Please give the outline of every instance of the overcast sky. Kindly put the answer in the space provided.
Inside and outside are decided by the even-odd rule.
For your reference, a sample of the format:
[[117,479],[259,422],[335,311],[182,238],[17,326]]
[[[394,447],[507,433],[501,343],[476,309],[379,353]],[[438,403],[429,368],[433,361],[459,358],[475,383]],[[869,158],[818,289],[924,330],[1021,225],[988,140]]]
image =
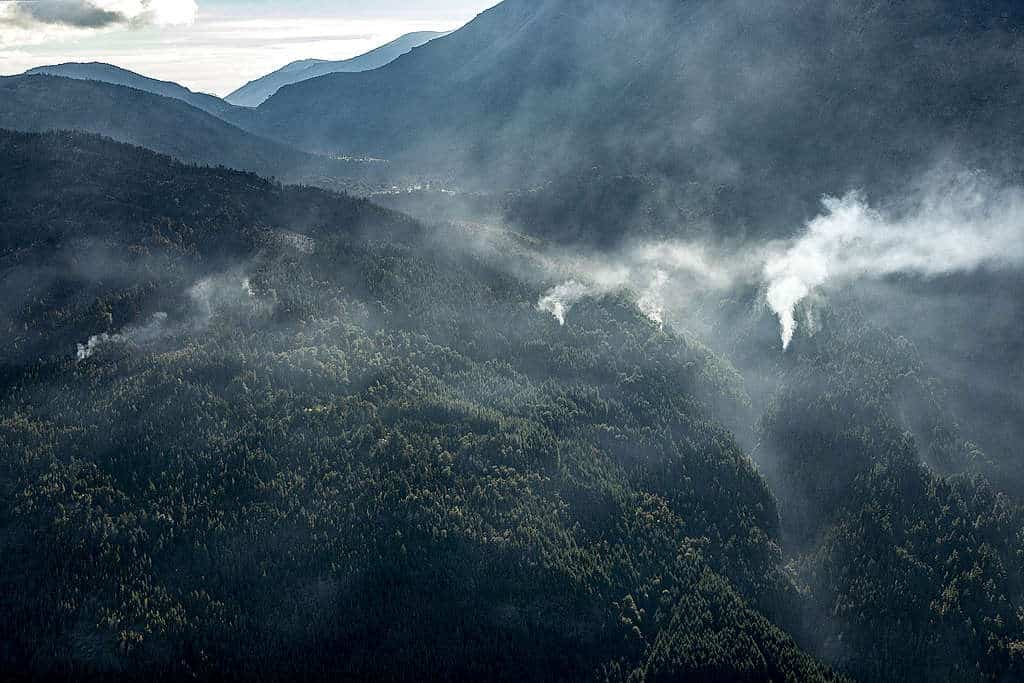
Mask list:
[[7,0],[0,0],[0,74],[13,75],[35,66],[73,61],[99,61],[112,63],[159,79],[176,81],[192,89],[223,96],[247,82],[295,60],[307,58],[342,59],[360,54],[408,32],[423,30],[448,31],[459,27],[499,0],[335,0]]

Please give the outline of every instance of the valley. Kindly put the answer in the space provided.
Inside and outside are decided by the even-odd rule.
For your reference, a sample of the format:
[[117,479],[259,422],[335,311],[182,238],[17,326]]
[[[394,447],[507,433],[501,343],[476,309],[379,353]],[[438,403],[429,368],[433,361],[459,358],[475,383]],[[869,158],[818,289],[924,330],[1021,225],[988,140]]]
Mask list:
[[[1024,169],[1019,125],[1024,14],[1016,2],[845,3],[504,0],[452,33],[411,33],[360,58],[298,62],[223,99],[104,64],[63,64],[0,79],[0,655],[0,673],[15,680],[191,680],[1024,681]],[[363,64],[259,90],[305,66]]]

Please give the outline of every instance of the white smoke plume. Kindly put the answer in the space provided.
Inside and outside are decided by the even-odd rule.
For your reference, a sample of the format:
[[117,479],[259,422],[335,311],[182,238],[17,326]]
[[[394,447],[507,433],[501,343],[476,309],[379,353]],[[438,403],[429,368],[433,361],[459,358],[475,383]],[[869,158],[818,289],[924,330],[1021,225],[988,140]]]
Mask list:
[[642,314],[660,327],[664,326],[665,290],[669,280],[667,272],[657,268],[649,284],[637,300],[637,305]]
[[110,344],[119,344],[137,347],[182,334],[205,330],[219,313],[246,315],[258,314],[272,309],[274,303],[258,297],[249,278],[235,273],[229,273],[204,278],[196,282],[186,292],[192,304],[192,313],[187,319],[172,325],[167,324],[168,314],[164,312],[155,313],[145,325],[128,325],[117,333],[103,333],[91,336],[85,343],[77,344],[77,361],[83,361],[93,356],[100,347]]
[[76,357],[79,362],[92,357],[101,346],[112,344],[143,345],[157,340],[166,334],[165,326],[168,316],[163,312],[157,312],[152,315],[148,323],[141,326],[127,326],[117,333],[113,334],[104,333],[92,336],[83,344],[78,344]]
[[721,290],[744,278],[748,278],[757,272],[749,257],[716,251],[699,244],[676,241],[649,243],[629,248],[614,256],[583,258],[552,259],[549,268],[552,274],[569,271],[571,278],[546,292],[538,303],[538,309],[550,313],[562,324],[573,305],[585,298],[593,298],[627,290],[634,293],[636,304],[642,314],[659,326],[664,326],[666,310],[673,304],[679,304],[686,292]]
[[842,197],[822,200],[826,211],[808,223],[805,234],[782,250],[770,254],[764,266],[768,304],[780,321],[783,348],[788,348],[797,329],[797,308],[809,295],[828,284],[842,284],[863,278],[881,278],[899,273],[930,277],[969,272],[984,268],[999,269],[1024,265],[1024,189],[1000,186],[980,172],[959,172],[934,181],[901,212],[885,212],[871,208],[861,193],[854,192]]
[[829,289],[865,279],[880,279],[900,274],[928,278],[971,272],[981,269],[997,270],[1024,267],[1024,187],[1001,184],[982,172],[944,167],[924,177],[907,197],[883,208],[872,207],[861,191],[823,199],[823,212],[807,224],[802,235],[790,241],[742,245],[733,249],[686,241],[665,241],[635,245],[610,256],[548,255],[541,270],[542,277],[563,282],[542,294],[537,306],[564,324],[573,305],[587,297],[598,297],[619,291],[632,291],[639,310],[660,327],[670,312],[682,310],[699,297],[746,284],[764,286],[767,306],[778,317],[783,348],[788,349],[799,327],[810,336],[817,328],[811,303]]
[[187,292],[199,316],[194,320],[194,327],[205,328],[211,321],[218,311],[222,311],[246,314],[258,312],[265,303],[256,296],[249,278],[235,273],[206,277],[198,281]]
[[538,303],[538,310],[550,313],[560,324],[564,326],[566,314],[571,307],[579,301],[588,296],[592,296],[596,289],[575,280],[571,280],[553,288],[543,295]]

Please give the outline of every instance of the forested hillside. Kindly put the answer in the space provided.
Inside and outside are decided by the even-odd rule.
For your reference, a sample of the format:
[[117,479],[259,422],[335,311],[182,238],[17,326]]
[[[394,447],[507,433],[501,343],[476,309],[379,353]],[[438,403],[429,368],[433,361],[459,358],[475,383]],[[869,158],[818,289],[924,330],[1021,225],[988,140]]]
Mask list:
[[[455,32],[416,48],[370,53],[375,70],[327,75],[276,88],[300,71],[341,65],[301,62],[268,79],[276,94],[250,110],[102,65],[63,65],[66,75],[102,77],[138,87],[36,74],[0,80],[0,680],[192,680],[859,681],[1024,682],[1024,42],[1024,3],[1013,0],[631,0],[504,0]],[[46,3],[4,13],[40,30],[40,51],[74,36],[117,36],[157,17],[143,1],[138,20],[75,28],[43,19],[88,20],[88,4]],[[267,20],[286,9],[270,2],[231,11],[285,47],[322,18]],[[187,1],[194,24],[172,29],[184,44],[209,29]],[[234,35],[216,49],[246,51],[250,36]],[[149,27],[131,39],[172,35]]]
[[181,100],[194,107],[218,117],[231,108],[230,104],[220,98],[203,93],[196,93],[174,82],[156,80],[110,64],[92,62],[90,63],[67,63],[37,67],[27,71],[25,75],[49,75],[79,80],[98,81],[127,87],[165,97]]
[[179,100],[109,83],[40,75],[0,78],[0,127],[30,132],[69,129],[105,135],[120,141],[144,146],[186,162],[234,168],[294,181],[322,179],[332,185],[357,187],[375,170],[364,165],[314,156],[252,134]]
[[267,182],[253,175],[185,166],[148,151],[78,134],[3,134],[0,140],[0,278],[3,284],[0,427],[0,521],[6,562],[0,575],[4,670],[37,674],[219,677],[229,672],[274,679],[301,676],[533,678],[671,680],[819,680],[836,678],[829,667],[860,680],[1016,680],[1024,674],[1024,518],[1019,497],[996,485],[1007,465],[963,437],[942,383],[914,345],[851,307],[823,309],[820,330],[779,356],[775,325],[755,293],[738,290],[720,303],[704,345],[669,311],[663,327],[644,316],[630,291],[579,302],[561,324],[534,304],[549,284],[531,269],[545,243],[532,239],[467,234],[465,227],[421,224],[358,199]]
[[547,678],[758,680],[823,680],[836,678],[785,633],[800,620],[797,587],[782,562],[777,501],[714,410],[742,411],[746,400],[737,373],[699,344],[651,323],[623,296],[579,306],[565,327],[533,306],[539,289],[471,251],[450,250],[451,239],[362,201],[314,190],[282,187],[243,173],[190,167],[140,149],[78,134],[0,136],[0,276],[4,285],[0,421],[0,521],[5,562],[0,573],[3,670],[35,674],[292,678],[296,676]]
[[925,0],[903,3],[875,0],[808,3],[778,0],[764,2],[644,0],[625,4],[603,0],[506,0],[452,34],[373,72],[333,75],[285,88],[261,106],[251,124],[261,132],[311,150],[376,155],[451,169],[489,189],[528,186],[597,167],[605,177],[648,173],[714,200],[717,210],[736,212],[762,229],[804,217],[822,194],[854,187],[885,191],[938,158],[952,156],[990,168],[1020,162],[1021,40],[1024,12],[1019,2]]
[[992,484],[1019,462],[1019,451],[997,463],[963,435],[942,386],[909,339],[875,328],[857,311],[829,312],[820,332],[803,344],[782,370],[783,383],[769,395],[756,426],[759,462],[780,503],[784,542],[809,599],[804,625],[810,632],[801,642],[858,680],[1018,680],[1024,673],[1024,602],[1024,513],[1017,485],[1001,490]]

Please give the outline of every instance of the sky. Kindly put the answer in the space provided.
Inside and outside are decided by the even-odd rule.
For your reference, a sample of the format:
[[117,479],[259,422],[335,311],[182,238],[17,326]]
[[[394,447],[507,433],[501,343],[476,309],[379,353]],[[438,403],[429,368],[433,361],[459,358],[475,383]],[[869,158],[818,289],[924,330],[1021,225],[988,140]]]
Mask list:
[[16,75],[32,67],[74,61],[96,61],[112,63],[157,79],[175,81],[193,90],[221,96],[292,61],[305,58],[344,59],[359,55],[408,32],[425,30],[450,31],[460,27],[498,0],[334,0],[28,0],[0,0],[0,75]]

